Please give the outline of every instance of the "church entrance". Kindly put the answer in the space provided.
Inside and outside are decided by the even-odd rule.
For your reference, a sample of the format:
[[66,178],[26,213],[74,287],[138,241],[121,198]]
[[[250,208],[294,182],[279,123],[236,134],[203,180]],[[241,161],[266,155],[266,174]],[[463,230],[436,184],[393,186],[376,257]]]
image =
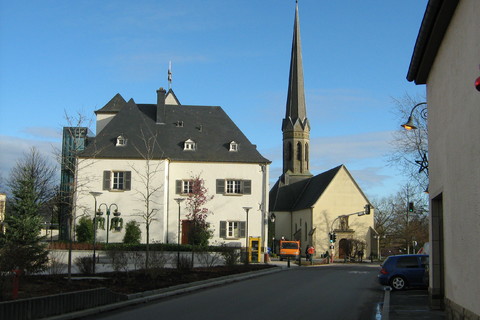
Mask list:
[[345,259],[345,258],[350,256],[351,249],[350,246],[350,241],[347,239],[344,238],[339,241],[339,258],[341,259]]

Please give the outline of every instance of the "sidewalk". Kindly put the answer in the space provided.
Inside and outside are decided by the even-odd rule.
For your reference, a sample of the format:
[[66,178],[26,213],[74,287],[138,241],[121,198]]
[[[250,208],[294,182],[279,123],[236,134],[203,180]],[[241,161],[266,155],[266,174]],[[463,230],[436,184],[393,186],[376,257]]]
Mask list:
[[430,310],[428,303],[428,291],[424,289],[409,289],[402,291],[395,291],[385,290],[384,303],[382,315],[382,320],[402,320],[407,319],[411,320],[414,319],[437,320],[446,319],[444,311],[434,310]]

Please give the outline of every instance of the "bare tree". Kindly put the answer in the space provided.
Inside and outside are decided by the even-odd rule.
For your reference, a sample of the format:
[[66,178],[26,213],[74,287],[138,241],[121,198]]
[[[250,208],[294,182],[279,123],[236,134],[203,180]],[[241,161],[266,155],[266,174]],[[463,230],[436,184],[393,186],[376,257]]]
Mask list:
[[[426,104],[423,104],[426,98],[416,97],[412,97],[407,94],[399,99],[394,99],[395,107],[393,111],[395,117],[399,119],[399,126],[398,130],[394,132],[391,143],[393,147],[393,152],[388,155],[387,162],[393,166],[400,167],[405,175],[414,183],[416,187],[423,191],[428,189],[428,143],[427,120],[427,111]],[[417,128],[413,130],[407,130],[400,128],[400,124],[405,124],[411,113],[414,123]],[[417,104],[418,106],[412,113],[412,110]]]
[[155,159],[155,155],[160,147],[157,140],[157,134],[151,132],[147,133],[142,129],[140,129],[140,134],[142,145],[134,145],[134,147],[144,161],[144,166],[140,167],[132,165],[130,166],[135,173],[140,183],[140,187],[135,188],[136,195],[143,204],[144,209],[133,215],[141,218],[145,224],[146,236],[146,244],[145,267],[147,269],[149,268],[150,234],[150,229],[151,225],[157,218],[158,208],[159,204],[156,200],[157,193],[159,193],[163,186],[156,177],[161,171],[162,164],[163,160]]
[[[428,241],[428,214],[428,204],[426,196],[418,193],[413,185],[407,184],[395,195],[379,200],[372,200],[376,209],[375,214],[375,230],[380,234],[380,246],[384,248],[399,249],[405,249],[409,252],[414,240],[419,244],[423,244]],[[409,211],[408,202],[414,203],[413,213]]]
[[45,157],[42,157],[38,150],[34,147],[31,147],[29,154],[25,153],[22,159],[18,160],[14,168],[12,168],[7,184],[10,190],[13,191],[22,189],[22,185],[25,181],[30,180],[33,182],[34,199],[31,199],[35,205],[35,207],[25,208],[25,210],[37,210],[34,214],[38,214],[42,206],[48,203],[53,197],[55,193],[54,182],[56,168],[51,165]]

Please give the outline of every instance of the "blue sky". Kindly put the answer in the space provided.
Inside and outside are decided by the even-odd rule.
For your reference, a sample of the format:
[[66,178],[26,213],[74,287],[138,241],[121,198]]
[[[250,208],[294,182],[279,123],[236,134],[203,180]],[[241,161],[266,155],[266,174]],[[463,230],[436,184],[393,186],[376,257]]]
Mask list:
[[[172,61],[173,89],[182,104],[207,105],[220,105],[265,157],[272,161],[270,173],[273,182],[281,173],[281,121],[284,117],[295,4],[295,0],[212,0],[62,1],[58,0],[28,1],[0,1],[0,175],[6,178],[12,165],[33,145],[53,159],[52,146],[61,146],[61,127],[67,125],[65,113],[72,115],[79,112],[93,118],[93,111],[102,107],[117,93],[138,103],[156,103],[156,88],[168,87],[167,76],[168,63]],[[369,197],[378,197],[395,193],[402,182],[398,169],[387,166],[385,157],[390,147],[391,133],[399,128],[400,120],[393,115],[393,98],[400,98],[407,93],[413,96],[424,96],[425,88],[408,82],[405,78],[427,0],[382,1],[378,0],[347,0],[339,1],[299,0],[307,113],[311,126],[311,171],[316,174],[344,163]]]

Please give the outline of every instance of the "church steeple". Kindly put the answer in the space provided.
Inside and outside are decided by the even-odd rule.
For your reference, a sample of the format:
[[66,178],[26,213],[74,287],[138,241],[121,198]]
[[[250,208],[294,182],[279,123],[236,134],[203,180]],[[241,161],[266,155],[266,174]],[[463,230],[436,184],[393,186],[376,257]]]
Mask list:
[[287,100],[286,105],[286,113],[282,123],[283,141],[283,171],[286,183],[297,181],[312,176],[309,170],[309,135],[310,127],[306,112],[302,58],[298,1],[296,2],[293,37],[291,55],[289,79]]

